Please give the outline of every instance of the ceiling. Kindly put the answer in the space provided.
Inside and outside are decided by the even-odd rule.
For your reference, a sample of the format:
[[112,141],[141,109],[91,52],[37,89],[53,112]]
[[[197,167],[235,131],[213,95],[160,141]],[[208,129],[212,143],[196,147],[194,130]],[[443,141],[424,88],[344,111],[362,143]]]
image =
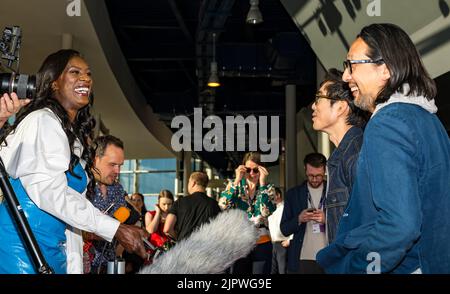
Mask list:
[[[227,115],[270,115],[280,117],[280,137],[285,138],[285,84],[297,84],[297,110],[310,104],[316,85],[316,53],[320,62],[325,68],[338,67],[350,44],[361,27],[372,22],[393,22],[401,26],[413,37],[432,76],[437,77],[447,72],[450,67],[448,56],[450,45],[448,35],[449,19],[445,16],[449,5],[443,0],[433,3],[403,0],[381,5],[378,17],[369,16],[369,4],[359,0],[327,1],[261,0],[259,6],[265,22],[258,25],[246,24],[245,19],[250,6],[248,1],[220,0],[195,0],[187,1],[175,0],[132,1],[109,0],[106,4],[112,27],[129,68],[143,95],[160,120],[170,127],[174,116],[185,115],[193,121],[193,107],[202,107],[204,116],[215,114],[223,118]],[[198,152],[200,156],[222,172],[237,164],[242,154],[238,152]],[[210,61],[217,60],[222,86],[215,89],[209,88],[206,83],[210,73]],[[442,121],[447,122],[449,103],[438,102]],[[437,79],[438,86],[444,87],[446,78]],[[409,13],[404,13],[412,5],[415,9]],[[439,62],[443,55],[446,62]]]
[[[341,1],[309,0],[260,0],[259,7],[265,21],[258,25],[246,24],[245,19],[250,7],[248,0],[174,0],[130,1],[110,0],[105,2],[113,30],[130,71],[140,89],[147,104],[151,106],[157,117],[170,128],[173,116],[186,115],[193,121],[193,107],[202,107],[204,116],[215,114],[223,118],[227,115],[264,115],[280,117],[280,137],[285,138],[285,84],[297,84],[297,110],[309,105],[316,88],[316,63],[326,68],[335,67],[339,68],[351,42],[362,27],[373,22],[393,22],[405,29],[415,42],[432,77],[437,79],[438,88],[444,90],[449,80],[448,72],[450,67],[450,33],[449,0],[424,1],[416,0],[400,0],[393,2],[380,2],[379,15],[369,16],[369,5],[378,1],[345,0]],[[222,172],[238,163],[243,152],[207,152],[197,151],[198,155]],[[221,87],[213,89],[206,85],[210,72],[210,63],[213,59],[213,48],[217,49],[214,57],[218,64]],[[440,98],[441,94],[436,98],[441,119],[449,131],[450,102]],[[213,34],[215,34],[215,46],[213,46]]]
[[[284,137],[285,121],[285,84],[297,84],[297,110],[309,104],[315,91],[316,79],[315,67],[316,61],[314,53],[279,0],[262,0],[259,6],[264,19],[264,23],[257,25],[249,25],[245,21],[250,5],[248,1],[193,0],[187,1],[173,0],[132,1],[109,0],[106,4],[115,35],[132,74],[147,102],[162,121],[170,127],[173,116],[186,115],[192,119],[194,107],[202,107],[204,117],[213,114],[224,118],[228,115],[257,115],[280,116],[280,135]],[[207,152],[197,151],[199,155],[221,172],[229,168],[229,161],[233,162],[233,166],[240,160],[241,152]],[[215,36],[216,60],[218,64],[221,87],[215,89],[209,88],[206,84],[210,71],[210,63],[213,58],[213,32]]]

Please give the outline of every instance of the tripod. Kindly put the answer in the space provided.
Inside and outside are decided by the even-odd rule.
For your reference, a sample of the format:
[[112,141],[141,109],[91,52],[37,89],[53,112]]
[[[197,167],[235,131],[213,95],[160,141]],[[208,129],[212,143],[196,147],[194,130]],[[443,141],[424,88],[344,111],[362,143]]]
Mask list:
[[12,215],[18,226],[20,235],[21,235],[25,245],[26,249],[30,252],[31,258],[36,269],[39,274],[53,274],[54,272],[52,268],[48,265],[44,258],[37,242],[32,232],[27,220],[24,212],[19,202],[9,181],[7,173],[3,162],[0,157],[0,187],[3,192],[5,200],[6,200]]

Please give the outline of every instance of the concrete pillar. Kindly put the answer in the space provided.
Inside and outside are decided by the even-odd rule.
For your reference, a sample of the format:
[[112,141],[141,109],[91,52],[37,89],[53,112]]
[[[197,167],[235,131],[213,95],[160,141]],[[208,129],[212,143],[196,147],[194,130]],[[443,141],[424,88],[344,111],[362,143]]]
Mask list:
[[287,191],[286,186],[286,178],[285,174],[286,170],[285,149],[285,141],[283,140],[281,140],[281,152],[279,160],[279,171],[280,169],[279,178],[279,184],[281,189]]
[[285,188],[286,190],[295,186],[297,182],[297,148],[296,139],[297,135],[296,126],[296,85],[286,85],[285,93],[286,105],[286,131],[285,156],[286,178],[286,184]]
[[318,152],[321,153],[328,159],[330,155],[331,146],[330,145],[329,135],[323,132],[319,132],[318,135]]
[[191,161],[192,156],[192,152],[190,151],[184,151],[183,166],[183,191],[184,195],[188,195],[188,184],[189,178],[192,172]]
[[178,193],[179,194],[182,192],[181,189],[181,174],[180,165],[181,163],[180,156],[177,156],[176,161],[176,173],[174,187],[174,193],[175,197],[178,197]]

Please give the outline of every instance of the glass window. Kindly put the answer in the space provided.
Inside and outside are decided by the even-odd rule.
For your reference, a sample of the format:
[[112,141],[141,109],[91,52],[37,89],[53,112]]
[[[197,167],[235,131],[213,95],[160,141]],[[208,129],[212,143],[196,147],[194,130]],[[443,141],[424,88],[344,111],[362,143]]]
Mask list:
[[134,193],[134,178],[135,174],[134,173],[131,173],[127,174],[120,174],[120,179],[119,177],[120,182],[124,189],[128,194],[130,194]]
[[138,189],[141,193],[150,194],[157,194],[163,189],[170,190],[173,194],[174,190],[174,186],[176,173],[174,172],[170,172],[166,173],[152,173],[138,174]]
[[142,170],[158,171],[159,170],[171,170],[175,171],[176,169],[176,159],[172,159],[168,158],[170,159],[145,159],[139,160],[139,169]]
[[[158,194],[163,189],[167,189],[174,193],[176,170],[176,158],[161,158],[157,159],[126,160],[121,168],[120,181],[127,193],[130,194],[138,192],[143,194],[150,198],[144,200],[151,206],[148,208],[152,209],[156,200],[153,199],[154,196],[148,196],[148,194]],[[146,173],[147,171],[151,171],[151,173]],[[137,161],[139,165],[135,165]],[[137,166],[139,171],[137,174]],[[134,186],[136,182],[137,187]]]
[[144,196],[144,202],[145,206],[148,211],[152,211],[156,209],[154,208],[157,203],[158,197],[156,196]]
[[134,171],[135,169],[135,160],[125,160],[123,166],[121,167],[121,171]]

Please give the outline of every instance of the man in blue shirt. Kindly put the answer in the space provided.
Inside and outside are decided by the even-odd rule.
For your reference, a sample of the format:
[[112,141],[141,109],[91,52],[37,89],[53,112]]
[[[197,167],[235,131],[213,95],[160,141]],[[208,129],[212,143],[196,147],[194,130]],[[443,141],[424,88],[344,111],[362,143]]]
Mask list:
[[[93,195],[90,195],[90,202],[101,211],[110,216],[114,217],[114,213],[121,207],[126,207],[125,192],[118,180],[120,169],[124,161],[124,146],[121,140],[111,135],[107,135],[96,138],[93,143],[95,150],[95,156],[93,172],[96,182],[96,184]],[[110,242],[93,237],[92,243],[93,257],[90,264],[91,268],[90,273],[106,273],[107,262],[116,258],[116,242]]]

